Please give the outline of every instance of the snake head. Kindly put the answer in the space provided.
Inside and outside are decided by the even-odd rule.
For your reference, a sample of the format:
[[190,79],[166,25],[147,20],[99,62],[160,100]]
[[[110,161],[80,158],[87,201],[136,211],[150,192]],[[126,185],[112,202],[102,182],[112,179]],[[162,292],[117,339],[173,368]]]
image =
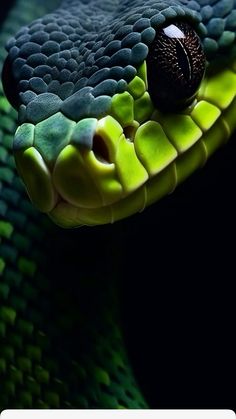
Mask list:
[[[216,148],[228,138],[234,127],[236,81],[234,57],[226,66],[218,65],[219,70],[214,72],[210,60],[206,71],[205,57],[200,36],[204,37],[204,29],[197,12],[179,4],[170,8],[162,3],[151,10],[140,7],[135,14],[122,10],[115,13],[112,20],[110,15],[102,28],[99,17],[86,26],[77,9],[61,10],[38,20],[23,28],[6,45],[9,52],[3,71],[3,83],[8,100],[18,109],[20,125],[16,132],[13,147],[17,167],[32,201],[40,210],[46,213],[58,224],[65,227],[102,224],[115,221],[141,211],[146,207],[174,190],[177,185],[204,163]],[[225,93],[217,93],[221,85]]]

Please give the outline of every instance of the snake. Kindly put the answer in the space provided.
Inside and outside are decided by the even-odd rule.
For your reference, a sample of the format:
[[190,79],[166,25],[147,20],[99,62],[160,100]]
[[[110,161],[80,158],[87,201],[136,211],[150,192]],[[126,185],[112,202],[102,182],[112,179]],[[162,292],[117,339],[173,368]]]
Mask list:
[[18,0],[2,7],[0,49],[2,80],[0,95],[0,262],[0,408],[119,408],[140,409],[149,407],[135,376],[126,346],[120,313],[119,277],[123,274],[119,251],[123,241],[122,220],[144,215],[146,208],[174,191],[175,187],[205,164],[208,158],[231,137],[236,125],[236,0],[89,0],[39,1]]

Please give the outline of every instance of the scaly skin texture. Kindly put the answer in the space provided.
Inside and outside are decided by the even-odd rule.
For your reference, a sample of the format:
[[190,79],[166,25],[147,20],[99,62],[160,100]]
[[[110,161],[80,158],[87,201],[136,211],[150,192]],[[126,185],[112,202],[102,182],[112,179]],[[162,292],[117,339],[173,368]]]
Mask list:
[[[218,146],[227,140],[235,126],[235,11],[231,2],[214,2],[209,6],[203,2],[176,2],[156,3],[139,1],[129,2],[132,12],[127,12],[127,3],[103,2],[102,6],[97,2],[84,2],[78,9],[78,2],[62,3],[62,8],[41,20],[50,34],[57,29],[49,25],[62,25],[64,16],[69,23],[68,36],[75,35],[68,40],[76,45],[77,50],[68,54],[68,47],[73,51],[74,45],[65,45],[64,56],[57,57],[57,45],[68,41],[65,37],[54,36],[53,44],[44,45],[49,39],[40,40],[37,34],[42,28],[35,29],[34,45],[29,48],[28,29],[23,29],[7,44],[10,54],[6,74],[19,90],[13,92],[14,104],[19,110],[20,127],[17,132],[14,146],[18,167],[37,206],[64,226],[107,223],[139,211],[175,188],[177,184],[203,163]],[[104,256],[100,240],[94,238],[93,233],[81,232],[61,233],[31,206],[16,173],[12,152],[12,143],[17,117],[1,91],[1,142],[0,259],[1,284],[0,333],[1,344],[0,365],[1,383],[0,408],[15,407],[138,408],[147,406],[134,380],[124,347],[119,321],[116,281],[122,271],[119,259],[119,237],[114,239],[112,229],[104,236],[109,239],[109,254]],[[145,76],[145,63],[148,43],[152,41],[155,29],[158,25],[176,20],[176,14],[193,24],[201,37],[209,62],[209,68],[198,95],[196,104],[190,114],[164,115],[154,109],[149,97]],[[51,4],[49,11],[41,1],[38,11],[26,1],[19,1],[2,28],[2,45],[10,35],[9,28],[27,24],[33,19],[52,11],[57,5]],[[109,151],[110,166],[93,159],[88,144],[90,135],[81,136],[81,121],[91,118],[85,128],[102,136]],[[126,54],[115,55],[125,37],[131,32],[136,34],[135,40],[131,40]],[[89,235],[94,242],[92,255],[98,254],[93,265],[89,248],[82,249],[83,235]],[[168,150],[166,161],[159,160],[159,154],[153,152],[157,136],[161,142],[161,150]],[[50,69],[39,69],[45,58],[31,57],[39,51],[39,41]],[[213,74],[211,65],[218,58],[227,57],[227,62]],[[83,167],[88,178],[67,171],[73,165]],[[76,144],[81,145],[82,138],[89,151],[84,155],[77,152]],[[126,143],[126,134],[133,128],[135,133],[134,143]],[[65,199],[68,193],[63,183],[70,186],[68,203],[58,200],[58,192]],[[96,75],[100,68],[106,68],[105,80]],[[47,142],[48,138],[59,142],[58,150]],[[95,186],[91,172],[102,176]],[[52,188],[51,174],[52,166],[54,171],[53,185],[59,185],[56,192]],[[115,36],[118,43],[104,53]],[[119,102],[125,100],[124,112],[119,112]],[[129,21],[128,33],[122,33],[122,29]],[[130,165],[135,176],[127,176]],[[77,184],[83,185],[77,197]],[[152,22],[140,21],[142,15]],[[77,100],[85,105],[77,107]],[[24,167],[30,167],[30,177],[27,171]],[[102,45],[107,36],[107,46]],[[43,164],[38,154],[43,154]],[[73,246],[80,251],[69,250]],[[1,57],[5,58],[2,46]],[[63,73],[69,59],[70,64]]]
[[[176,186],[205,162],[215,149],[229,137],[234,127],[236,77],[234,68],[235,32],[233,18],[233,2],[223,8],[220,1],[206,9],[204,1],[198,3],[181,1],[159,2],[135,2],[130,10],[125,2],[103,2],[91,1],[87,3],[66,2],[57,10],[21,29],[6,45],[9,52],[3,71],[3,80],[7,95],[19,112],[20,126],[16,133],[14,147],[17,166],[33,202],[41,211],[47,212],[56,223],[65,227],[111,223],[139,211],[174,190]],[[207,70],[194,104],[174,113],[160,112],[152,102],[148,84],[149,48],[161,28],[179,21],[190,24],[200,36],[208,61]],[[222,61],[227,55],[229,62],[218,69],[215,60]],[[157,82],[157,90],[162,88]]]

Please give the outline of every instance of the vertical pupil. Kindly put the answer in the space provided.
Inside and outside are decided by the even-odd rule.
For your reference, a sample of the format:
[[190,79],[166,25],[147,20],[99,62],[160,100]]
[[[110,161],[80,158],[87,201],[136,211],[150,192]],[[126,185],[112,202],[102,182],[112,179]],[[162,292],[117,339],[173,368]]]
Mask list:
[[191,64],[192,66],[191,54],[189,54],[188,50],[184,48],[182,44],[178,42],[176,44],[176,55],[179,66],[182,71],[183,75],[185,76],[186,80],[190,80],[191,78]]
[[150,95],[155,106],[161,110],[173,112],[189,105],[195,97],[205,72],[205,57],[200,40],[195,31],[186,23],[178,23],[160,29],[156,32],[156,36],[149,48],[149,53],[147,59],[147,72],[149,91]]

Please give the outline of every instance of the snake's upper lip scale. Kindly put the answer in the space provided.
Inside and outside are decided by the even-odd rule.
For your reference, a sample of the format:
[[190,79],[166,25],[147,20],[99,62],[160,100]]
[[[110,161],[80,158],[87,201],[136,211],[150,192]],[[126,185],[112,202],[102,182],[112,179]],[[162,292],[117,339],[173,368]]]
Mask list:
[[[31,199],[41,211],[50,212],[56,205],[60,196],[73,205],[92,208],[110,204],[122,198],[147,180],[148,174],[137,158],[134,149],[134,144],[126,140],[122,126],[111,116],[105,117],[98,121],[94,118],[87,118],[77,123],[71,121],[63,115],[58,113],[35,126],[26,123],[19,127],[15,135],[14,150],[18,169],[25,183]],[[125,154],[136,174],[131,182],[128,181],[129,172],[124,164]],[[60,131],[62,124],[64,129]]]
[[[27,187],[28,192],[32,200],[41,211],[50,212],[57,204],[60,197],[65,201],[78,207],[95,208],[112,204],[132,193],[140,187],[149,179],[161,171],[177,157],[177,151],[167,138],[160,124],[155,121],[150,121],[140,125],[136,122],[124,129],[113,117],[109,115],[99,120],[88,118],[81,121],[76,124],[60,114],[57,114],[35,127],[31,124],[23,124],[16,132],[14,148],[18,169]],[[67,126],[67,133],[62,131],[63,137],[60,143],[60,127],[63,121],[63,127]],[[132,131],[133,141],[124,135]],[[46,128],[51,127],[51,132]],[[56,123],[60,125],[56,129]],[[51,141],[48,145],[48,137]]]

